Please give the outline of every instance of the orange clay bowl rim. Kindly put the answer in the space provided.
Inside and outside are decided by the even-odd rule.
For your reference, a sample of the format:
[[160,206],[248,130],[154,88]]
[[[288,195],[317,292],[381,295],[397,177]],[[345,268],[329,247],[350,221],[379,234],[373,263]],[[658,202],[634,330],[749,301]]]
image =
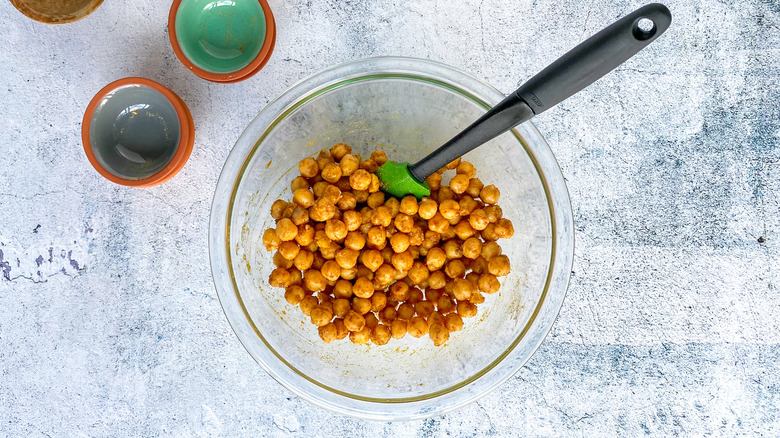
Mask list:
[[[187,161],[192,151],[194,143],[194,127],[191,113],[181,98],[173,92],[159,83],[145,78],[135,77],[128,77],[112,82],[100,90],[91,100],[85,112],[82,124],[82,141],[85,152],[90,163],[106,179],[117,184],[134,187],[151,187],[167,181],[180,171]],[[95,155],[90,140],[90,129],[93,115],[97,107],[105,96],[116,89],[131,85],[141,85],[155,90],[164,95],[173,106],[176,112],[180,127],[180,137],[176,151],[170,161],[158,172],[148,177],[140,179],[127,179],[115,175],[102,166]]]
[[74,22],[83,19],[91,14],[102,4],[104,0],[94,0],[90,2],[84,2],[90,4],[90,5],[72,14],[59,15],[51,15],[44,12],[38,11],[31,8],[26,4],[24,0],[10,0],[11,4],[24,15],[36,21],[47,24],[65,24]]
[[188,59],[184,54],[179,43],[175,28],[175,21],[178,10],[182,0],[174,0],[169,13],[168,24],[169,39],[172,47],[177,57],[188,69],[201,78],[214,82],[223,83],[232,83],[247,79],[255,74],[263,67],[270,57],[274,49],[276,29],[274,17],[269,5],[266,0],[257,0],[263,10],[266,23],[266,31],[264,41],[260,51],[256,57],[246,66],[232,73],[215,73],[207,71],[197,66]]

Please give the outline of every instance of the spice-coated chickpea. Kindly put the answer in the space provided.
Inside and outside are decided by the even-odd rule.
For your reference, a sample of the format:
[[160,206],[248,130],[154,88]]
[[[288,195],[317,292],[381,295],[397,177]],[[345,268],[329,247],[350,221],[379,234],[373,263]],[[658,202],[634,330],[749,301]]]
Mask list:
[[491,223],[490,223],[484,228],[486,229],[482,230],[480,234],[484,241],[494,241],[498,240],[498,237],[495,232],[495,224]]
[[370,173],[363,169],[359,169],[350,174],[350,184],[353,189],[363,191],[368,190],[371,183],[371,178]]
[[404,213],[398,213],[395,217],[393,222],[397,230],[403,233],[410,233],[414,226],[415,226],[414,219],[410,216]]
[[400,232],[394,234],[390,239],[390,244],[394,252],[399,253],[406,251],[409,247],[410,243],[410,239],[408,235]]
[[450,259],[457,259],[462,257],[463,255],[462,249],[460,243],[454,239],[446,241],[442,247],[444,251],[447,258]]
[[461,157],[459,157],[454,160],[446,165],[443,169],[444,170],[450,170],[455,169],[460,165],[461,161]]
[[356,199],[358,203],[362,203],[366,202],[369,195],[369,192],[366,190],[354,190],[352,191],[356,198]]
[[336,242],[340,241],[345,238],[348,232],[347,226],[342,221],[338,220],[328,220],[326,223],[325,232],[328,238]]
[[411,253],[411,252],[407,250],[401,253],[396,253],[392,255],[391,263],[396,270],[400,272],[408,272],[412,267],[414,262],[414,258]]
[[336,185],[328,184],[323,190],[321,195],[321,199],[326,200],[330,203],[335,205],[340,199],[342,195],[341,191]]
[[340,340],[346,338],[349,334],[349,330],[347,330],[345,326],[342,318],[338,318],[334,319],[333,323],[336,328],[337,332],[336,333],[336,339]]
[[429,328],[429,337],[433,342],[435,346],[440,346],[449,340],[450,336],[449,330],[443,325],[438,323],[432,323]]
[[333,218],[336,212],[336,206],[326,198],[324,198],[316,201],[314,205],[309,209],[309,215],[312,220],[319,222],[324,222]]
[[454,217],[448,221],[450,225],[450,227],[451,228],[447,229],[451,231],[451,236],[457,235],[456,234],[454,228],[459,222],[460,224],[461,218],[459,214]]
[[279,248],[282,242],[278,237],[274,228],[269,228],[264,231],[262,238],[263,244],[267,251],[273,251]]
[[505,255],[498,255],[488,260],[488,270],[490,274],[500,277],[508,275],[510,271],[510,263],[508,257]]
[[439,212],[445,219],[450,220],[458,216],[460,210],[459,203],[455,200],[450,199],[442,202],[439,206]]
[[366,241],[369,247],[380,249],[385,248],[387,241],[386,233],[384,228],[380,226],[374,226],[369,229],[366,237]]
[[370,339],[371,329],[367,327],[363,327],[363,329],[359,331],[352,331],[349,335],[350,341],[356,344],[367,344]]
[[446,253],[442,249],[438,247],[434,247],[427,253],[426,260],[426,264],[428,268],[431,272],[435,271],[439,269],[443,266],[446,261]]
[[375,290],[372,281],[364,277],[358,277],[355,282],[352,288],[352,292],[359,298],[370,298],[373,294]]
[[447,200],[455,200],[459,197],[447,186],[442,186],[439,190],[437,194],[437,200],[440,204]]
[[450,180],[449,186],[452,191],[457,194],[462,194],[467,190],[470,180],[468,176],[464,174],[459,174],[454,177]]
[[391,305],[386,305],[379,313],[379,317],[381,322],[389,326],[391,322],[395,320],[397,315],[395,307]]
[[291,218],[292,215],[296,206],[294,203],[288,203],[282,215],[282,218]]
[[339,188],[342,192],[340,197],[337,203],[338,208],[346,213],[351,212],[355,213],[353,210],[356,208],[357,202],[356,196],[350,191],[350,188],[347,188],[346,191]]
[[425,300],[429,301],[433,303],[437,303],[440,297],[444,295],[444,290],[442,289],[434,289],[429,287],[425,292]]
[[367,203],[370,208],[374,209],[381,205],[384,205],[385,199],[385,194],[382,192],[376,192],[370,194],[367,200]]
[[354,231],[358,229],[362,223],[362,216],[360,213],[353,210],[349,210],[344,212],[341,219],[346,226],[347,231]]
[[453,231],[458,238],[465,241],[476,234],[476,232],[466,219],[461,219],[455,227],[453,227]]
[[335,161],[328,149],[322,149],[317,156],[315,160],[317,162],[320,172],[327,164],[332,163]]
[[335,260],[338,264],[340,268],[344,269],[348,269],[353,267],[356,265],[359,254],[359,252],[348,248],[344,248],[337,251],[335,256]]
[[[319,271],[326,260],[322,255],[320,251],[316,251],[318,252],[312,252],[314,255],[314,260],[313,260],[311,268],[316,270]],[[307,248],[307,252],[311,250]]]
[[379,312],[384,309],[387,304],[387,295],[383,292],[378,291],[373,293],[371,297],[371,311],[375,312]]
[[296,205],[292,214],[290,218],[296,226],[299,226],[309,222],[309,213],[307,209],[300,206]]
[[423,198],[418,207],[418,214],[422,219],[429,220],[434,217],[438,210],[438,205],[436,201],[431,198]]
[[424,318],[428,318],[435,310],[434,303],[427,301],[420,301],[414,304],[416,314]]
[[359,167],[359,160],[355,156],[351,154],[346,154],[340,161],[340,166],[342,170],[342,174],[345,176],[351,176]]
[[483,208],[484,212],[490,223],[496,223],[503,217],[503,213],[501,207],[497,205],[490,205]]
[[371,219],[372,224],[384,227],[388,227],[392,222],[392,215],[390,210],[386,206],[382,205],[375,209],[374,214]]
[[312,265],[314,260],[314,255],[310,252],[306,250],[300,250],[292,261],[297,270],[305,271],[309,269]]
[[352,332],[359,331],[363,329],[365,325],[365,318],[360,314],[354,311],[349,311],[343,319],[344,324],[347,329]]
[[480,208],[483,204],[480,202],[469,196],[463,196],[459,201],[459,212],[461,216],[467,216],[471,214],[475,209]]
[[444,316],[440,313],[434,310],[428,318],[426,318],[426,321],[429,327],[429,333],[430,331],[430,327],[434,324],[439,324],[443,326],[445,325],[445,321]]
[[317,326],[320,327],[327,325],[332,320],[333,316],[333,312],[328,308],[324,306],[317,306],[311,310],[310,317],[312,323]]
[[310,157],[307,157],[299,162],[298,168],[301,175],[308,178],[311,178],[315,176],[319,173],[319,167],[315,159]]
[[487,204],[496,204],[498,201],[500,196],[500,192],[498,188],[494,185],[488,185],[483,188],[480,192],[480,199]]
[[470,259],[475,259],[481,255],[483,245],[480,239],[475,237],[470,237],[464,241],[462,245],[462,252],[464,256]]
[[354,266],[350,268],[342,268],[341,271],[341,278],[347,280],[352,280],[356,278],[357,277],[357,273],[358,271],[357,266]]
[[320,181],[313,184],[312,189],[313,193],[316,198],[322,198],[325,190],[330,184],[324,181]]
[[330,153],[333,158],[337,160],[341,160],[346,154],[350,154],[352,150],[351,146],[344,143],[338,143],[330,148]]
[[502,238],[509,238],[514,234],[514,230],[513,225],[511,221],[505,218],[500,218],[495,226],[495,233],[497,237]]
[[302,281],[303,275],[301,271],[297,269],[293,269],[289,271],[291,275],[290,280],[290,285],[301,285]]
[[288,303],[294,305],[298,305],[301,301],[306,295],[304,290],[301,286],[297,285],[290,285],[286,290],[284,296]]
[[478,282],[479,290],[486,293],[492,294],[498,291],[500,287],[500,283],[495,275],[488,273],[483,273],[479,278]]
[[318,306],[318,301],[316,297],[309,294],[300,301],[299,306],[303,314],[310,317],[311,312],[314,308]]
[[273,202],[271,209],[271,216],[277,220],[281,219],[284,211],[288,205],[286,201],[280,199]]
[[389,289],[390,293],[390,299],[400,302],[404,302],[408,299],[410,294],[410,290],[409,285],[404,282],[394,282]]
[[410,289],[410,295],[408,300],[407,301],[412,304],[416,304],[418,302],[423,300],[424,298],[424,294],[419,288],[413,287],[411,288]]
[[335,284],[332,291],[335,297],[340,298],[348,299],[352,297],[353,293],[352,292],[352,283],[345,279],[339,279]]
[[391,333],[390,328],[382,324],[378,324],[371,332],[370,338],[373,343],[377,345],[384,345],[388,343],[391,337]]
[[442,180],[442,175],[439,173],[434,173],[432,174],[426,178],[426,181],[431,191],[435,191],[440,189]]
[[293,223],[291,219],[287,218],[283,218],[277,223],[276,232],[278,238],[282,241],[289,241],[294,239],[298,232],[298,227]]
[[429,250],[438,244],[440,240],[441,235],[431,230],[427,230],[424,235],[424,239],[421,245],[424,248]]
[[407,274],[414,284],[418,285],[425,281],[429,279],[429,271],[426,265],[419,261],[414,261],[412,266],[409,269]]
[[351,304],[349,300],[345,298],[339,298],[334,300],[332,305],[333,309],[333,314],[339,318],[343,318],[351,309]]
[[463,321],[461,316],[456,313],[450,313],[445,316],[445,327],[451,332],[460,331],[463,327]]
[[449,296],[443,295],[437,302],[437,311],[442,314],[445,315],[449,314],[450,312],[454,312],[456,308],[456,304]]
[[281,287],[285,288],[290,285],[290,273],[285,268],[279,267],[273,270],[269,278],[269,284],[274,287]]
[[379,325],[379,321],[375,314],[372,312],[370,312],[365,315],[364,315],[366,322],[366,327],[373,330],[373,329]]
[[479,195],[484,185],[479,178],[472,177],[466,190],[466,194],[473,198],[479,197]]
[[458,175],[466,175],[469,179],[474,178],[476,174],[476,170],[474,166],[469,162],[465,161],[461,161],[455,170]]
[[366,315],[371,309],[371,300],[367,298],[354,297],[352,301],[352,310],[361,315]]
[[295,238],[296,242],[303,247],[310,245],[314,240],[315,232],[314,227],[308,224],[303,224],[298,227],[298,233]]
[[476,289],[475,285],[470,281],[465,279],[457,278],[453,282],[452,293],[455,298],[460,301],[467,300],[471,298]]
[[423,243],[424,237],[424,233],[423,229],[419,226],[414,226],[409,234],[410,240],[410,245],[413,247],[417,247]]
[[477,309],[476,305],[470,302],[466,301],[462,301],[457,304],[457,314],[464,318],[474,317],[477,313]]
[[336,187],[341,191],[342,195],[342,197],[347,193],[351,193],[352,188],[351,187],[348,176],[342,176],[337,182],[333,184]]
[[377,150],[373,152],[372,151],[370,158],[376,162],[381,166],[383,164],[388,161],[388,160],[387,156],[385,152],[381,150]]
[[355,231],[348,232],[344,243],[345,247],[350,249],[360,251],[365,245],[365,238],[361,232]]
[[[357,277],[364,277],[370,279],[368,280],[372,280],[374,276],[374,271],[361,264],[359,265],[358,266],[358,270]],[[359,257],[359,262],[361,259],[361,257]]]
[[394,197],[389,197],[385,202],[384,206],[385,205],[390,211],[392,216],[395,217],[400,211],[400,200]]
[[419,316],[415,316],[408,321],[407,330],[410,335],[414,337],[419,338],[425,335],[428,331],[428,327],[427,323],[424,318]]
[[360,169],[364,170],[370,173],[374,173],[378,168],[380,166],[375,161],[371,159],[367,159],[367,160],[362,161],[360,165]]
[[299,246],[296,242],[292,241],[288,241],[282,243],[279,247],[279,251],[284,258],[288,260],[294,260],[298,254],[300,250]]
[[334,340],[338,339],[338,331],[334,323],[329,323],[325,325],[318,328],[318,333],[320,337],[325,343],[329,343],[334,341]]
[[417,214],[418,210],[418,203],[417,198],[411,195],[407,195],[400,201],[399,208],[400,212],[410,216]]
[[407,331],[407,321],[397,319],[392,321],[390,325],[391,336],[395,339],[401,339],[406,335]]
[[408,321],[414,316],[415,312],[414,305],[408,302],[405,302],[400,305],[397,310],[397,318],[399,319]]
[[276,267],[280,267],[285,269],[289,269],[293,264],[293,262],[289,260],[284,258],[282,254],[278,251],[274,254],[273,258],[273,262]]
[[319,252],[325,260],[334,260],[336,252],[340,249],[339,245],[331,241],[324,245],[319,245]]
[[444,269],[445,273],[451,278],[462,278],[465,273],[465,266],[463,262],[459,259],[448,261]]
[[310,190],[310,184],[303,176],[298,176],[291,181],[290,187],[292,194],[301,189]]
[[444,241],[450,240],[456,236],[454,229],[454,227],[449,227],[441,233],[441,240]]
[[499,255],[503,252],[499,244],[494,241],[489,241],[491,242],[486,242],[483,246],[481,254],[488,262],[494,257]]
[[485,302],[485,298],[484,296],[481,292],[477,291],[476,291],[469,300],[472,304],[478,305],[483,303]]
[[479,231],[484,230],[488,226],[490,222],[488,217],[484,209],[475,209],[469,216],[468,221],[472,228]]
[[392,265],[384,264],[378,268],[375,274],[374,280],[380,284],[384,285],[388,285],[394,281],[397,273],[396,269]]
[[323,276],[321,272],[317,270],[310,269],[304,273],[304,285],[307,290],[314,292],[318,292],[324,290],[327,285],[327,279]]
[[444,233],[450,226],[449,222],[446,218],[445,219],[439,211],[428,221],[428,228],[433,231],[440,233]]

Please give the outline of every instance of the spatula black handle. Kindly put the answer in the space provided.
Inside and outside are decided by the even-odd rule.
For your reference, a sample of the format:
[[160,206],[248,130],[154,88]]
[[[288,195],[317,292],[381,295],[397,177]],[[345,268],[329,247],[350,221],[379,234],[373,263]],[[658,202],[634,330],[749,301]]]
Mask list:
[[409,167],[411,174],[420,182],[450,162],[517,125],[552,107],[591,84],[633,56],[667,30],[671,22],[671,13],[663,4],[653,3],[640,8],[617,21],[577,46],[526,82],[518,89],[455,137],[426,157]]

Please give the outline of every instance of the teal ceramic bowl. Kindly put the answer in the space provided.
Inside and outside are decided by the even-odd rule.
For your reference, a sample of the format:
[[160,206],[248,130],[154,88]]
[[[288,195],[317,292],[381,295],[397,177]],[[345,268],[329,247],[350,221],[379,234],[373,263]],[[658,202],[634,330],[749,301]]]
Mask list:
[[168,26],[171,44],[177,56],[183,64],[195,74],[205,79],[216,82],[235,82],[250,77],[263,67],[272,53],[275,40],[275,21],[266,0],[175,0],[171,8]]

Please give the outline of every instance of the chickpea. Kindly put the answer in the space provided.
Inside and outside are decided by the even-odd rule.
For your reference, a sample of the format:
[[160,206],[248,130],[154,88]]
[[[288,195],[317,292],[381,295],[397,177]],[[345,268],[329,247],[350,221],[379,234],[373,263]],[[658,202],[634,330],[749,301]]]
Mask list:
[[276,267],[280,267],[286,269],[288,269],[292,267],[293,263],[289,260],[284,258],[281,252],[277,251],[274,255],[273,260],[273,262]]
[[274,228],[270,228],[265,230],[262,237],[263,244],[267,251],[273,251],[279,248],[282,242],[278,237]]
[[453,281],[454,285],[452,288],[453,295],[457,300],[461,301],[470,299],[476,289],[475,285],[470,281],[465,279],[457,278]]
[[388,160],[387,156],[385,152],[381,150],[377,150],[373,152],[372,153],[370,157],[374,161],[381,166],[383,164],[388,161]]
[[429,271],[426,265],[419,261],[414,261],[411,267],[408,271],[408,278],[414,283],[412,284],[418,285],[425,281],[429,279]]
[[336,328],[337,332],[336,333],[336,339],[339,340],[346,338],[349,334],[349,330],[347,330],[344,324],[344,322],[342,318],[337,318],[335,319],[334,319],[333,323]]
[[500,191],[496,186],[491,184],[492,185],[485,186],[480,192],[480,199],[487,204],[495,204],[498,202],[500,195]]
[[319,167],[315,159],[308,157],[299,162],[298,168],[301,175],[307,178],[311,178],[317,175],[319,171]]
[[325,233],[327,237],[333,241],[342,241],[346,236],[348,232],[347,225],[346,227],[345,223],[339,220],[327,220],[325,228]]
[[336,160],[340,160],[346,155],[351,153],[352,149],[349,145],[342,143],[338,143],[331,147],[330,152],[331,156]]
[[318,302],[317,298],[309,294],[300,301],[299,306],[303,314],[307,316],[310,316],[313,309],[318,306]]
[[449,186],[452,191],[457,194],[462,194],[467,190],[470,180],[468,175],[463,174],[459,174],[454,177],[450,180]]
[[396,319],[397,312],[394,306],[388,303],[379,313],[379,317],[381,322],[387,325],[391,325],[389,324]]
[[450,199],[444,201],[440,203],[439,208],[439,212],[445,219],[450,220],[458,216],[460,208],[458,202],[454,200]]
[[450,334],[448,329],[443,325],[439,323],[432,323],[429,328],[429,335],[435,346],[440,346],[449,340]]
[[447,229],[451,231],[451,236],[457,235],[456,234],[454,228],[459,222],[460,224],[461,218],[459,214],[452,218],[453,219],[448,220],[450,227],[451,228]]
[[458,165],[455,172],[459,175],[466,175],[469,179],[474,178],[476,174],[476,170],[474,166],[469,162],[465,161],[461,161]]
[[349,337],[351,341],[356,344],[367,344],[370,339],[371,329],[365,326],[362,330],[358,331],[354,331],[350,332]]
[[347,176],[351,176],[359,167],[359,161],[354,155],[350,154],[346,154],[341,158],[340,162],[340,166],[342,170],[342,175]]
[[371,174],[367,171],[363,169],[359,169],[350,174],[350,184],[353,189],[363,191],[368,189],[371,183]]
[[415,310],[413,304],[406,302],[398,306],[397,313],[397,317],[398,319],[407,321],[411,319],[415,314]]
[[435,311],[431,313],[431,314],[426,320],[427,323],[429,327],[429,331],[430,331],[430,327],[434,324],[439,324],[443,326],[445,325],[445,321],[444,316],[440,313],[436,311]]
[[459,259],[448,261],[445,267],[445,273],[451,278],[462,278],[465,273],[465,266],[463,262]]
[[371,219],[372,224],[377,226],[388,227],[392,222],[392,215],[390,211],[387,207],[383,205],[374,210],[374,214]]
[[429,220],[432,219],[436,214],[438,210],[438,205],[436,201],[430,198],[423,198],[418,207],[418,213],[421,219]]
[[438,199],[437,199],[440,205],[443,201],[450,200],[456,200],[457,198],[457,194],[456,194],[447,186],[442,186],[439,190],[437,196],[438,194]]
[[299,226],[309,222],[309,213],[307,209],[296,205],[290,218],[295,225]]
[[371,342],[377,345],[384,345],[388,343],[391,337],[391,331],[387,326],[382,324],[378,324],[372,331],[370,336]]
[[308,224],[303,224],[298,227],[298,232],[295,238],[296,242],[303,247],[310,245],[314,240],[315,232],[314,227]]
[[423,243],[424,237],[424,233],[422,228],[418,226],[414,226],[409,234],[411,247],[417,247]]
[[399,207],[400,212],[410,216],[414,216],[418,211],[418,202],[416,198],[412,195],[408,195],[403,198],[400,202]]
[[409,297],[410,291],[409,285],[404,282],[396,282],[391,285],[390,290],[390,299],[395,301],[402,302],[406,301]]
[[364,277],[358,277],[355,282],[352,288],[352,291],[357,297],[366,299],[371,297],[374,292],[374,287],[372,281]]
[[318,292],[317,294],[319,305],[328,307],[332,312],[333,308],[332,310],[332,304],[333,298],[328,290],[329,289],[331,289],[327,287],[325,291]]
[[335,205],[326,198],[324,198],[316,201],[314,205],[309,209],[309,215],[312,220],[319,222],[324,222],[333,218],[337,210]]
[[464,256],[470,259],[475,259],[480,256],[482,251],[483,245],[480,239],[475,237],[470,237],[465,240],[462,246],[462,252]]
[[483,303],[485,302],[485,298],[484,296],[481,292],[477,291],[476,291],[469,300],[472,304],[478,305]]
[[304,286],[310,291],[314,292],[318,292],[324,290],[327,284],[327,280],[320,271],[311,269],[305,272],[304,277]]
[[439,211],[436,215],[431,218],[428,222],[428,228],[433,231],[440,233],[444,233],[450,226],[449,222],[446,218],[445,219]]
[[329,323],[325,325],[318,328],[318,333],[320,337],[324,342],[329,343],[337,339],[338,337],[338,331],[334,323]]
[[343,212],[341,220],[346,226],[346,231],[349,232],[354,231],[358,229],[362,223],[362,215],[358,212],[351,210]]
[[292,215],[296,206],[294,203],[288,203],[284,210],[282,214],[282,218],[291,218]]
[[342,298],[347,299],[351,298],[353,294],[352,291],[352,283],[345,279],[340,279],[334,284],[332,292],[336,298]]
[[285,288],[290,285],[290,273],[285,268],[279,267],[273,270],[269,278],[269,284],[274,287],[281,287]]
[[305,292],[303,288],[297,285],[294,285],[287,287],[284,296],[287,302],[292,305],[298,305],[305,296]]
[[510,238],[514,233],[513,223],[509,220],[504,218],[500,218],[497,222],[495,226],[495,233],[497,237],[502,238]]
[[477,313],[477,309],[476,305],[470,302],[466,301],[462,301],[457,304],[457,314],[464,318],[474,317]]
[[334,260],[336,253],[340,248],[338,244],[330,242],[325,245],[321,245],[319,248],[319,252],[322,257],[326,260]]
[[424,239],[421,245],[424,248],[429,250],[438,244],[440,240],[441,235],[440,234],[430,230],[426,230],[424,235]]
[[370,208],[374,209],[381,205],[384,205],[385,197],[383,192],[370,193],[370,194],[367,200],[367,203]]
[[503,217],[503,213],[501,207],[497,205],[490,205],[484,208],[485,214],[488,219],[490,223],[496,223]]
[[420,301],[414,304],[415,310],[418,315],[424,318],[428,318],[435,310],[433,302],[428,301]]
[[314,183],[312,187],[312,190],[316,198],[322,198],[325,190],[329,185],[330,184],[324,181],[319,181],[315,183]]
[[442,168],[442,171],[450,170],[455,169],[460,165],[461,161],[461,157],[459,157],[454,160],[446,165],[446,166]]
[[360,163],[360,169],[364,170],[370,173],[373,173],[378,169],[379,165],[375,161],[371,159],[368,159]]
[[424,296],[423,292],[419,289],[415,287],[411,287],[413,288],[410,288],[410,295],[408,301],[409,303],[414,304],[423,300]]
[[472,177],[466,190],[466,194],[473,198],[479,197],[479,195],[484,185],[479,178]]
[[365,238],[362,233],[355,231],[348,232],[344,243],[345,247],[356,251],[362,250],[365,245]]
[[356,278],[357,277],[357,273],[358,271],[357,266],[354,266],[350,268],[342,268],[341,271],[341,278],[347,280],[352,280]]
[[390,210],[392,216],[394,217],[398,215],[400,211],[400,200],[394,197],[390,197],[390,198],[386,200],[384,205]]
[[443,246],[443,249],[447,258],[450,259],[455,259],[462,258],[463,254],[461,246],[454,238],[445,242]]
[[297,255],[298,255],[300,248],[296,242],[292,241],[288,241],[282,243],[279,247],[279,254],[287,260],[294,260]]
[[471,214],[474,210],[483,206],[482,203],[469,196],[462,196],[459,201],[459,212],[460,216],[467,216]]
[[494,241],[489,241],[491,242],[486,242],[483,246],[481,254],[488,262],[494,257],[502,254],[502,250],[500,246]]
[[443,289],[434,289],[429,287],[425,292],[425,300],[429,301],[433,303],[437,303],[440,298],[444,295],[444,293]]
[[271,216],[277,220],[281,219],[284,211],[289,204],[285,201],[280,199],[275,201],[274,201],[271,207]]
[[[441,248],[435,247],[427,253],[426,260],[426,264],[428,268],[431,272],[435,271],[439,269],[443,266],[446,261],[446,253]],[[430,278],[429,281],[430,284]]]
[[333,317],[333,312],[325,306],[317,306],[311,310],[310,317],[312,323],[318,327],[322,327],[326,325],[330,322]]
[[356,208],[357,204],[356,196],[350,191],[350,187],[343,188],[336,186],[340,191],[341,195],[336,204],[339,209],[345,213],[350,212],[357,213],[353,211]]
[[369,195],[369,194],[368,190],[353,190],[353,193],[356,197],[356,199],[358,203],[362,203],[366,202]]
[[366,298],[355,297],[352,302],[352,310],[360,315],[364,315],[371,311],[371,300]]
[[359,252],[348,248],[344,248],[337,251],[335,256],[335,260],[341,269],[348,269],[353,267],[356,265],[359,254]]
[[388,285],[394,281],[397,271],[392,265],[384,264],[376,271],[374,279],[380,284],[384,285]]
[[491,223],[489,223],[481,233],[481,237],[486,241],[494,241],[498,240],[498,237],[495,232],[495,224]]
[[369,312],[364,316],[366,321],[366,327],[372,330],[378,326],[379,325],[379,321],[375,314],[371,312]]
[[317,164],[320,171],[328,164],[334,162],[334,160],[330,153],[328,149],[322,149],[319,153],[316,159]]
[[443,295],[437,302],[437,311],[442,314],[445,315],[455,311],[456,307],[455,302],[451,300],[449,296]]
[[458,313],[450,313],[445,316],[445,327],[451,332],[460,331],[463,327],[463,321],[461,317]]
[[488,273],[483,273],[479,278],[478,282],[479,290],[486,293],[492,294],[498,291],[500,287],[500,283],[495,275]]
[[410,239],[408,235],[399,232],[394,234],[390,239],[390,244],[393,251],[397,253],[401,253],[405,251],[409,248],[410,243]]
[[439,190],[441,186],[442,179],[442,175],[439,173],[434,173],[432,174],[426,178],[426,182],[428,185],[430,190],[433,191]]
[[399,272],[407,273],[412,267],[414,262],[414,258],[411,253],[411,252],[407,250],[401,253],[396,253],[392,255],[391,263],[395,269]]
[[446,241],[452,239],[456,236],[454,229],[454,227],[449,227],[441,233],[441,239],[442,241]]
[[[315,269],[315,270],[319,271],[324,263],[326,261],[322,255],[318,250],[317,252],[313,252],[314,258],[311,268]],[[309,250],[308,248],[307,251]]]
[[498,255],[488,260],[488,270],[490,274],[500,277],[508,275],[510,271],[510,263],[508,257],[505,255]]
[[354,311],[349,311],[343,319],[344,324],[347,330],[354,332],[355,331],[359,331],[363,329],[365,325],[365,318],[360,314]]
[[376,312],[380,312],[386,307],[387,303],[387,295],[383,292],[378,291],[373,293],[371,297],[371,311]]
[[396,339],[401,339],[406,335],[407,331],[407,321],[397,319],[391,322],[390,328],[391,332],[391,336]]
[[[358,268],[357,277],[364,277],[370,279],[368,280],[372,280],[374,276],[374,273],[375,272],[363,265],[359,265]],[[359,259],[360,261],[360,256]]]
[[428,326],[424,318],[419,316],[415,316],[408,321],[407,330],[410,335],[414,337],[419,338],[425,335],[428,331]]
[[277,237],[283,242],[293,240],[297,235],[298,231],[298,227],[288,218],[283,218],[277,223],[276,232]]
[[476,231],[472,227],[467,220],[461,219],[458,223],[453,229],[454,233],[460,239],[465,241],[475,235]]
[[474,230],[482,231],[487,227],[490,221],[484,209],[475,209],[469,216],[469,223]]

